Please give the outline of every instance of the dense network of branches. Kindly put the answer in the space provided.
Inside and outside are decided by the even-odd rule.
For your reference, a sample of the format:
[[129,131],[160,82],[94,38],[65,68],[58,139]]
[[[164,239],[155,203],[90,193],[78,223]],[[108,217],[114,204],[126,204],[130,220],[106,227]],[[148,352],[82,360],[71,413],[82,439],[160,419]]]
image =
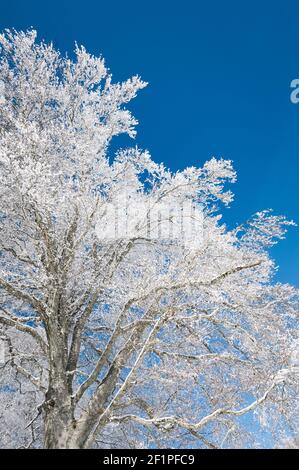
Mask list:
[[[24,32],[7,31],[1,36],[0,167],[0,329],[3,361],[0,365],[0,447],[88,448],[93,447],[277,447],[295,446],[295,430],[298,425],[298,292],[294,287],[273,282],[275,266],[267,251],[284,233],[289,221],[268,211],[261,212],[234,230],[228,230],[221,221],[219,206],[230,204],[232,195],[225,185],[236,180],[231,161],[212,159],[199,168],[193,167],[174,173],[152,160],[148,152],[133,148],[121,150],[109,158],[108,147],[112,138],[124,132],[134,138],[137,121],[124,106],[146,85],[138,76],[123,83],[113,83],[102,58],[93,57],[82,47],[76,47],[74,60],[63,56],[50,45],[36,42],[36,31]],[[115,222],[108,209],[125,200],[132,230],[123,235],[113,231]],[[187,204],[192,206],[191,218],[200,221],[187,240],[182,238],[182,221],[172,215],[174,210]],[[156,217],[155,208],[164,207],[163,216]],[[171,227],[168,238],[164,236],[166,227]]]

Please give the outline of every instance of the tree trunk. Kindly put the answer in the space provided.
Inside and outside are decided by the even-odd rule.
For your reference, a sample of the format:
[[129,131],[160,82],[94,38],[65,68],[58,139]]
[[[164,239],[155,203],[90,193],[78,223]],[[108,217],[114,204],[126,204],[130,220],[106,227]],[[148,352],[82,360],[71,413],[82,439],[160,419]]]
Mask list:
[[71,403],[70,398],[65,399],[60,392],[60,394],[53,394],[51,398],[45,403],[45,416],[44,420],[45,428],[45,436],[44,447],[48,449],[64,449],[69,448],[69,443],[72,436],[74,423]]

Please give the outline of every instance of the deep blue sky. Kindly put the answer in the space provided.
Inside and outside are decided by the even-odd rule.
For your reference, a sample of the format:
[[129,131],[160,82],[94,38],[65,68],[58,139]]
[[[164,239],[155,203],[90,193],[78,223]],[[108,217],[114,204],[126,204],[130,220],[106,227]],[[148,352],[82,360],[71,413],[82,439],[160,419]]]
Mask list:
[[[238,174],[238,182],[232,188],[235,193],[235,200],[230,209],[225,210],[225,220],[231,226],[248,218],[252,213],[265,208],[272,208],[277,213],[283,213],[299,223],[299,186],[298,182],[299,162],[299,104],[292,104],[289,97],[291,80],[299,77],[299,2],[284,0],[242,2],[227,0],[142,1],[100,0],[77,2],[68,0],[34,1],[15,0],[1,4],[0,29],[8,28],[25,29],[32,26],[38,30],[39,36],[54,43],[61,51],[72,51],[75,40],[96,55],[102,54],[117,81],[137,73],[150,84],[130,106],[140,122],[137,138],[138,145],[149,150],[155,160],[162,161],[173,170],[189,165],[201,165],[212,156],[232,159]],[[298,271],[299,257],[299,228],[290,231],[286,239],[272,251],[280,267],[278,279],[299,285]]]

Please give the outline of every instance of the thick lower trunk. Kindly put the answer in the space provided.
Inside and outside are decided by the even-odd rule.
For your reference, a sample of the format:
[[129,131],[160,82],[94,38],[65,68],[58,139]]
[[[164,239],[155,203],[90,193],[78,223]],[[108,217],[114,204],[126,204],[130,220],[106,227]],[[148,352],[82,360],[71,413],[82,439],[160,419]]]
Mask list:
[[46,411],[45,420],[45,432],[44,447],[47,449],[80,449],[84,448],[90,434],[86,431],[85,427],[76,422],[73,418],[71,412],[68,408],[58,407],[55,409]]
[[44,447],[48,449],[62,449],[69,448],[69,442],[73,433],[74,419],[71,395],[68,384],[66,368],[67,358],[66,338],[61,328],[55,321],[55,317],[48,325],[49,337],[49,364],[50,366],[48,390],[46,394],[46,399],[43,407],[44,415]]
[[44,406],[45,415],[44,420],[45,432],[44,447],[48,449],[62,449],[69,448],[69,443],[72,437],[74,429],[74,423],[70,399],[66,398],[62,399],[61,394],[51,397],[47,400]]

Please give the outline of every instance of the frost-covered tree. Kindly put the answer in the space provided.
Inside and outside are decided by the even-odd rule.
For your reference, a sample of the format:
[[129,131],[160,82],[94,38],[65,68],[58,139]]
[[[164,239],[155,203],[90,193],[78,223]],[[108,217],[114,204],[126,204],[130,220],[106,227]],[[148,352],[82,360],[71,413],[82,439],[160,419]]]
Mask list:
[[283,446],[295,441],[294,432],[298,423],[298,291],[290,285],[276,284],[273,279],[275,266],[267,251],[284,234],[288,221],[265,210],[232,231],[225,227],[218,212],[221,204],[228,205],[233,197],[225,186],[236,179],[230,161],[212,159],[199,168],[190,168],[174,173],[153,162],[147,152],[134,147],[109,156],[108,147],[112,138],[124,132],[134,137],[137,122],[125,106],[145,84],[137,76],[123,83],[113,83],[102,58],[93,57],[82,47],[76,47],[74,60],[64,57],[50,45],[36,42],[36,33],[8,31],[1,35],[0,172],[0,326],[2,353],[0,396],[0,447],[88,448],[93,447],[222,447]]

